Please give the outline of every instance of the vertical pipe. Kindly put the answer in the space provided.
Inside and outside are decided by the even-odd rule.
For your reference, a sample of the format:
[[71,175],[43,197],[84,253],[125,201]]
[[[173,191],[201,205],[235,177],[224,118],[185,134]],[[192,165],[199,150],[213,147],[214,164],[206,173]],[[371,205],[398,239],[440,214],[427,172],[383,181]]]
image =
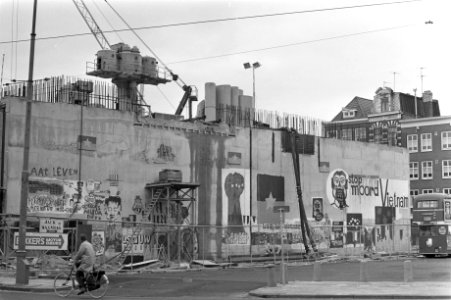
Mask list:
[[33,93],[33,77],[34,59],[36,18],[37,8],[37,0],[34,0],[31,38],[30,43],[30,52],[27,95],[25,118],[24,148],[23,155],[23,164],[21,188],[19,231],[19,236],[17,256],[16,267],[16,284],[28,284],[29,280],[29,276],[27,267],[25,263],[26,255],[25,241],[27,217],[27,200],[28,196],[29,160],[30,136],[31,124],[31,118],[32,108],[31,104]]
[[[82,139],[83,133],[83,101],[81,101],[80,106],[80,116],[79,145],[79,152],[78,173],[78,181],[77,185],[78,193],[78,197],[77,201],[81,206],[82,194],[82,161],[83,141],[83,137]],[[78,206],[76,206],[74,210],[75,213]]]

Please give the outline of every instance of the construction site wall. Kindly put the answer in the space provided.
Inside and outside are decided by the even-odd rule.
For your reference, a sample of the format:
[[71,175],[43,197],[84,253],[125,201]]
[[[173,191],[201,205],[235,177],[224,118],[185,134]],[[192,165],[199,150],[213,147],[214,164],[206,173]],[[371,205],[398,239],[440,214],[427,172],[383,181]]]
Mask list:
[[[62,103],[34,102],[32,107],[29,188],[27,207],[29,217],[67,220],[72,219],[86,220],[103,245],[102,255],[112,256],[121,251],[136,224],[143,224],[142,241],[169,247],[174,244],[181,248],[183,238],[191,244],[190,257],[203,253],[205,259],[224,259],[231,255],[265,255],[267,244],[275,244],[274,235],[280,232],[280,215],[273,210],[274,206],[288,206],[290,211],[284,214],[284,230],[290,237],[287,250],[302,251],[299,224],[300,215],[291,153],[284,151],[283,138],[284,131],[266,128],[253,128],[250,142],[249,128],[231,127],[223,123],[207,124],[201,121],[184,121],[144,118],[134,113]],[[397,250],[410,250],[410,244],[405,242],[410,235],[410,212],[408,152],[404,149],[380,145],[315,137],[311,146],[314,152],[306,153],[300,150],[300,170],[303,199],[308,219],[318,238],[318,246],[323,249],[338,248],[359,244],[363,239],[362,232],[371,232],[373,240],[397,246]],[[19,211],[25,116],[25,99],[12,97],[2,100],[6,103],[5,178],[6,198],[4,213],[17,216]],[[159,182],[159,173],[165,169],[178,170],[182,175],[182,182],[198,183],[195,202],[176,202],[158,206],[151,212],[145,209],[150,200],[146,184]],[[180,206],[195,205],[194,212],[179,218]],[[176,233],[187,228],[198,230],[186,230],[187,237]],[[160,215],[158,221],[149,217],[149,213]],[[401,226],[403,230],[395,232],[392,225]],[[158,235],[154,236],[155,231],[155,225],[159,228]]]

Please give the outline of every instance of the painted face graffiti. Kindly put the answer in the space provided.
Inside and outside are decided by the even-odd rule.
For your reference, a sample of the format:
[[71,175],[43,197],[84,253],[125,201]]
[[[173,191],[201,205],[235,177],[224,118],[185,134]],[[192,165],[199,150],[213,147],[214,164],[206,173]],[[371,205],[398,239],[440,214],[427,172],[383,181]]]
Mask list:
[[335,202],[331,203],[340,209],[343,209],[348,206],[346,202],[348,185],[348,179],[347,175],[344,171],[340,170],[336,170],[331,179],[332,194]]

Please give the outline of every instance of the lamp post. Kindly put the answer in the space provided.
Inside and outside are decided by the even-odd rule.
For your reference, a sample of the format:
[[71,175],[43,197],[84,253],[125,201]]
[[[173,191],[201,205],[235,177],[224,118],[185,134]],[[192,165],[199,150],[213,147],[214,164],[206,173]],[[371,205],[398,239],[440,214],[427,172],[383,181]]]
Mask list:
[[26,235],[27,213],[28,185],[29,175],[28,167],[29,163],[30,133],[31,127],[31,112],[32,110],[31,103],[33,95],[33,74],[34,62],[35,35],[37,5],[37,0],[34,0],[33,11],[32,28],[30,44],[30,55],[29,62],[27,95],[25,117],[24,147],[23,156],[23,167],[21,179],[20,215],[19,226],[19,231],[18,246],[16,266],[16,284],[28,284],[29,280],[29,276],[27,266],[25,262],[26,256],[26,249],[25,245]]
[[249,197],[250,195],[249,206],[249,229],[250,247],[249,250],[251,258],[252,256],[252,241],[251,237],[252,233],[252,130],[254,118],[254,110],[256,101],[255,100],[255,69],[259,68],[262,65],[258,62],[251,63],[247,62],[243,64],[245,69],[252,69],[253,89],[253,102],[251,106],[249,117],[249,140],[250,138],[249,147],[249,161],[250,171],[249,169],[250,180]]

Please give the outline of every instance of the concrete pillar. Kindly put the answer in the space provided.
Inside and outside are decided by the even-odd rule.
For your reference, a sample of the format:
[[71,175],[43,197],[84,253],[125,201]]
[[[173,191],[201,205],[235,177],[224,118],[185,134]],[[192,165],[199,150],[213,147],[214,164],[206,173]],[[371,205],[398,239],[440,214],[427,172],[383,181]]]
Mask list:
[[360,281],[362,282],[366,282],[368,281],[367,272],[367,262],[365,261],[361,261],[360,266]]
[[404,282],[408,282],[413,281],[413,274],[412,265],[411,261],[408,260],[403,262],[405,263],[403,264],[404,268]]
[[321,281],[321,263],[320,263],[316,261],[314,264],[313,275],[313,281]]
[[267,286],[270,287],[274,287],[276,286],[275,277],[275,269],[273,264],[267,266],[267,276],[268,274],[267,282]]

